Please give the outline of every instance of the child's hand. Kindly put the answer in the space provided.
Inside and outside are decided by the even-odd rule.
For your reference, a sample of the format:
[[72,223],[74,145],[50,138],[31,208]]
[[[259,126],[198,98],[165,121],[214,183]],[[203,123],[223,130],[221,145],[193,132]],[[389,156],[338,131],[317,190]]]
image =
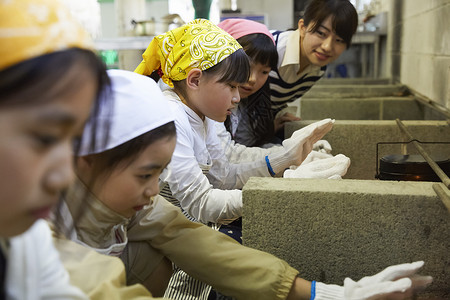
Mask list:
[[414,290],[422,289],[429,285],[432,281],[432,276],[420,276],[415,273],[424,265],[423,261],[390,266],[377,274],[372,276],[367,276],[356,282],[347,277],[344,281],[344,286],[330,285],[317,282],[316,287],[316,300],[325,299],[406,299],[412,296]]
[[268,156],[272,168],[275,174],[277,174],[293,165],[297,166],[301,164],[312,150],[313,149],[313,145],[332,129],[334,122],[332,119],[326,119],[313,123],[294,132],[290,138],[286,139],[282,142],[283,149]]

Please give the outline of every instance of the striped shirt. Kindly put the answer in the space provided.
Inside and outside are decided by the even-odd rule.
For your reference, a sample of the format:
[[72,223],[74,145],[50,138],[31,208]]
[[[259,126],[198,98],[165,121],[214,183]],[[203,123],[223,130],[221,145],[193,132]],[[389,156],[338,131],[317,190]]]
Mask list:
[[287,106],[287,104],[294,101],[305,94],[325,73],[326,66],[322,67],[311,65],[307,66],[299,75],[300,65],[300,34],[298,29],[294,31],[272,31],[276,44],[279,57],[277,70],[272,70],[269,75],[271,99],[272,109],[275,115]]

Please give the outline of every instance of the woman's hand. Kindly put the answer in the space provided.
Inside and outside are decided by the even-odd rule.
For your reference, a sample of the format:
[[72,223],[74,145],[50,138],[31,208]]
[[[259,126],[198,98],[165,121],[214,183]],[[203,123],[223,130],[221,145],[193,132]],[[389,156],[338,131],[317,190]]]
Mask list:
[[285,126],[283,125],[287,122],[296,121],[302,120],[300,118],[291,113],[287,112],[282,115],[274,119],[274,128],[275,132],[279,131],[280,130]]

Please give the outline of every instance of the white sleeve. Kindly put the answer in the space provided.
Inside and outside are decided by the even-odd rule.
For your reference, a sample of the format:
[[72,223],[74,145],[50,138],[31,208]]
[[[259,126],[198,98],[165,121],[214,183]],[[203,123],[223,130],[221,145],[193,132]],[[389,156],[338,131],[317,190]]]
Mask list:
[[[241,189],[243,187],[250,177],[265,177],[270,176],[265,159],[265,149],[257,148],[245,148],[248,150],[244,150],[244,146],[238,145],[241,147],[230,147],[228,156],[225,151],[216,131],[216,122],[208,119],[210,129],[207,138],[207,147],[212,161],[212,165],[207,176],[210,182],[215,188],[226,189]],[[242,159],[237,158],[240,156],[246,156]]]
[[69,276],[67,272],[64,268],[60,260],[59,255],[53,244],[50,228],[44,220],[38,220],[27,232],[15,238],[11,239],[11,249],[8,260],[7,282],[9,298],[15,299],[88,299],[88,297],[78,288],[70,284]]
[[252,162],[258,159],[263,158],[267,155],[274,153],[278,151],[283,148],[281,145],[275,145],[269,148],[253,147],[249,147],[239,144],[232,140],[231,135],[226,129],[223,123],[219,122],[215,122],[215,129],[218,137],[220,141],[221,146],[224,151],[226,156],[230,162],[235,163]]
[[181,206],[187,213],[201,222],[206,223],[210,222],[217,223],[228,223],[242,215],[242,199],[240,190],[226,190],[214,189],[204,174],[196,158],[194,150],[194,140],[192,136],[192,131],[188,120],[181,117],[175,121],[177,133],[177,143],[170,163],[168,167],[160,176],[160,180],[168,184],[174,198],[178,200]]

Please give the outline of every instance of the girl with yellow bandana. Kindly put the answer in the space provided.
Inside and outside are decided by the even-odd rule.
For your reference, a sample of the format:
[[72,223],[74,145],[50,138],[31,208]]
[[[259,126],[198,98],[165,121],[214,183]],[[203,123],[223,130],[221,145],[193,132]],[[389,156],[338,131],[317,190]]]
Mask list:
[[[238,220],[242,215],[242,187],[251,176],[271,176],[272,172],[278,173],[294,164],[300,164],[304,157],[312,149],[306,149],[331,129],[331,123],[327,122],[319,128],[313,128],[303,143],[293,142],[288,151],[283,148],[271,156],[266,156],[265,149],[258,150],[242,163],[232,163],[227,155],[228,145],[222,145],[215,130],[215,123],[225,121],[240,100],[238,87],[249,80],[249,61],[242,48],[230,35],[209,21],[200,19],[154,38],[143,55],[143,60],[134,72],[150,76],[156,69],[162,80],[172,88],[164,91],[176,116],[177,144],[168,171],[163,172],[160,177],[163,187],[161,194],[173,203],[181,208],[190,219],[214,226],[217,229],[236,220],[234,234],[239,243],[241,227]],[[185,293],[195,294],[198,299],[207,299],[210,287],[197,283],[198,288],[188,292],[191,288],[184,285],[187,275],[179,269],[172,279],[165,296],[174,298],[178,297],[183,298]]]
[[166,195],[179,205],[190,216],[201,223],[227,224],[240,217],[242,209],[241,188],[250,176],[268,176],[282,171],[293,164],[300,164],[309,152],[312,144],[332,128],[331,120],[326,120],[295,138],[286,142],[287,146],[280,147],[280,151],[268,158],[264,158],[265,149],[253,152],[246,163],[234,164],[228,160],[228,150],[222,145],[215,131],[215,122],[223,122],[240,100],[238,86],[248,81],[250,68],[248,58],[239,44],[227,33],[209,21],[200,19],[194,21],[176,29],[155,37],[143,55],[143,60],[134,72],[150,76],[155,70],[170,88],[164,91],[176,115],[178,143],[170,167],[173,171],[163,173],[160,178],[166,185]]
[[[213,125],[214,121],[223,122],[240,100],[238,86],[248,80],[250,68],[248,58],[239,43],[227,33],[207,20],[197,19],[185,25],[155,37],[143,55],[143,60],[134,72],[146,75],[150,75],[156,70],[165,84],[172,88],[165,91],[166,95],[170,100],[176,115],[177,139],[177,149],[175,153],[177,162],[171,165],[172,171],[181,175],[176,180],[180,189],[167,185],[163,193],[166,198],[179,207],[180,197],[172,196],[171,190],[175,193],[183,193],[192,186],[200,185],[198,192],[210,190],[210,183],[203,173],[207,173],[212,161],[210,156],[209,141],[213,141],[219,147]],[[172,277],[171,282],[165,296],[174,299],[187,296],[177,290],[194,289],[190,294],[194,293],[198,299],[207,298],[210,287],[199,282],[195,284],[197,288],[176,282],[182,277],[195,281],[182,271],[178,270],[177,275]],[[223,205],[230,207],[225,211],[230,222],[234,216],[240,217],[240,205],[238,197],[227,197],[228,191],[232,196],[236,191],[215,190],[224,195],[214,201],[218,203],[224,201]],[[221,209],[222,204],[218,205],[209,200],[212,210],[211,214],[216,215]],[[196,213],[186,212],[190,219],[204,221]],[[169,173],[164,173],[161,178],[165,182],[171,181]],[[188,195],[199,199],[197,192]],[[210,196],[205,195],[204,200],[215,197],[212,193]],[[183,169],[178,167],[184,165]],[[195,201],[191,202],[196,205]]]

